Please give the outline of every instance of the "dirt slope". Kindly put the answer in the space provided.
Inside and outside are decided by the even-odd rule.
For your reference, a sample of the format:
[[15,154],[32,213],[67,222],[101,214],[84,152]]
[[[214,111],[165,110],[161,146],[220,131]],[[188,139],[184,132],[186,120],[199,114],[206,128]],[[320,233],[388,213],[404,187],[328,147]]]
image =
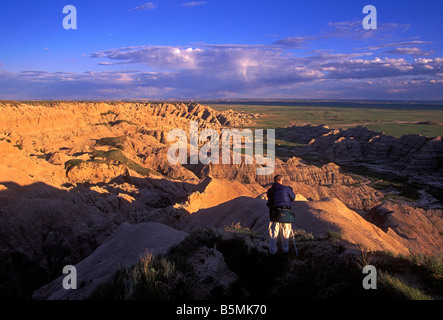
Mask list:
[[[387,251],[397,254],[408,254],[409,250],[396,239],[379,228],[363,219],[360,215],[349,209],[337,199],[326,198],[318,201],[297,201],[293,203],[293,208],[296,214],[295,228],[304,230],[316,236],[324,236],[328,231],[339,232],[342,238],[367,250],[380,251]],[[248,228],[261,234],[267,231],[269,220],[268,208],[266,206],[266,200],[248,197],[239,197],[212,207],[199,210],[193,214],[186,226],[185,230],[191,230],[199,225],[223,229],[238,223],[244,228]]]
[[58,278],[36,291],[33,295],[33,299],[46,300],[80,300],[89,296],[97,286],[111,277],[120,268],[125,268],[133,265],[137,262],[139,258],[149,254],[155,255],[164,253],[171,247],[182,241],[187,235],[185,232],[179,231],[162,224],[156,223],[142,223],[135,225],[124,223],[114,232],[112,236],[108,239],[89,256],[76,265],[77,275],[79,286],[78,290],[65,290],[62,285],[64,275]]

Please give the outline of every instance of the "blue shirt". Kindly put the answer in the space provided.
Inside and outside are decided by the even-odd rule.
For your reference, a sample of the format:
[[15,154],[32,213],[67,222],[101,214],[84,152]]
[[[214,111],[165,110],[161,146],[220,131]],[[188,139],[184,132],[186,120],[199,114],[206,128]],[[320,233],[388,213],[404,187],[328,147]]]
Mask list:
[[274,183],[271,188],[267,191],[268,201],[267,205],[269,208],[286,206],[290,208],[291,202],[295,200],[295,196],[294,191],[290,187],[282,185],[283,184],[278,183]]

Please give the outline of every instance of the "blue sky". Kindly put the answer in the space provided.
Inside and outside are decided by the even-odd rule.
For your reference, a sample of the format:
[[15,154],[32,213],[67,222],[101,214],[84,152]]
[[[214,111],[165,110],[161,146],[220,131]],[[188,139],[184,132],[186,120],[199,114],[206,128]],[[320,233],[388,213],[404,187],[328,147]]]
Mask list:
[[[188,1],[184,0],[110,0],[106,1],[56,0],[42,2],[27,0],[0,0],[0,99],[158,99],[265,98],[439,100],[443,100],[443,63],[442,24],[443,0],[418,1],[320,0],[313,1],[275,0],[271,1],[227,0]],[[369,4],[377,7],[377,30],[365,30],[362,25],[364,6]],[[65,16],[62,12],[64,5],[74,5],[77,10],[77,30],[64,30],[62,23]]]

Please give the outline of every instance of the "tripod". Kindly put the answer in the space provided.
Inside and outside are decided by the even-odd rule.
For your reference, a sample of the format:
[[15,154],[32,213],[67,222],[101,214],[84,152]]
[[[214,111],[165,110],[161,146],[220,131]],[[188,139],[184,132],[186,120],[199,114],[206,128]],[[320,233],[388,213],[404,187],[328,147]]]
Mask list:
[[[295,250],[297,258],[298,256],[298,252],[295,239],[293,224],[291,222],[291,236]],[[256,243],[254,247],[256,248],[259,243],[264,240],[264,239],[269,232],[270,229],[272,224],[270,223],[268,228],[267,230]]]
[[259,243],[264,240],[264,239],[269,232],[270,228],[271,228],[271,224],[269,224],[269,226],[267,230],[267,232],[266,230],[257,242],[256,241],[254,248],[256,248]]
[[293,242],[296,254],[297,258],[298,256],[298,252],[296,244],[295,237],[292,224],[291,225],[291,235]]

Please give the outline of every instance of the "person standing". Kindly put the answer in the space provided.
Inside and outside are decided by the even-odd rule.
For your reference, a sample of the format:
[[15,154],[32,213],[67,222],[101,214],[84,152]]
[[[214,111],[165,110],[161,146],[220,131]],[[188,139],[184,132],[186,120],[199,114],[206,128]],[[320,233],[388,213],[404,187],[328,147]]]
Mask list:
[[277,242],[280,231],[281,233],[281,243],[283,252],[286,253],[289,251],[289,240],[292,230],[292,223],[286,223],[278,222],[276,215],[280,210],[286,209],[291,210],[291,202],[295,201],[295,194],[291,187],[285,186],[283,184],[283,177],[277,174],[274,178],[274,182],[270,189],[267,192],[268,201],[267,204],[270,210],[270,224],[269,229],[270,235],[269,250],[270,254],[275,255],[277,252]]

